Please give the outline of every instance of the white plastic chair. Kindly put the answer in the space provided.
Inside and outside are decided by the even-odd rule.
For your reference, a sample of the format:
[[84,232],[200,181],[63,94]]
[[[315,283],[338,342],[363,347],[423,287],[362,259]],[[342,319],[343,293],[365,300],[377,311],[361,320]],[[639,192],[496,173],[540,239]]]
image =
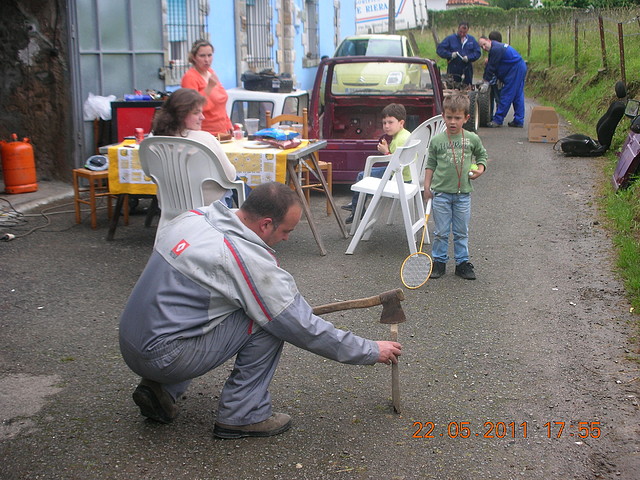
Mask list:
[[197,141],[181,137],[165,136],[152,136],[141,142],[139,150],[139,159],[144,172],[157,186],[158,203],[161,210],[158,231],[166,223],[180,214],[191,209],[207,205],[222,198],[228,189],[237,190],[239,207],[245,200],[245,186],[242,180],[229,181],[217,156],[209,147]]
[[[446,125],[442,115],[437,115],[427,120],[414,129],[406,143],[416,140],[421,142],[418,152],[418,156],[416,160],[416,165],[422,193],[424,190],[424,173],[428,156],[429,145],[433,136],[446,130]],[[388,224],[393,223],[393,220],[397,214],[398,202],[394,201],[389,213]],[[427,244],[431,243],[428,231],[425,234],[425,240]]]
[[[385,206],[396,198],[400,204],[409,249],[411,253],[417,252],[415,235],[424,225],[424,204],[421,193],[419,178],[416,166],[416,161],[420,140],[415,140],[407,143],[402,147],[398,147],[390,159],[382,178],[368,176],[374,163],[377,163],[378,156],[370,156],[365,163],[365,178],[351,186],[352,190],[360,193],[354,214],[354,223],[352,227],[353,238],[344,254],[353,254],[360,240],[368,240]],[[409,166],[411,174],[411,183],[404,183],[402,172],[405,166]],[[373,196],[362,220],[358,221],[361,217],[367,195]]]

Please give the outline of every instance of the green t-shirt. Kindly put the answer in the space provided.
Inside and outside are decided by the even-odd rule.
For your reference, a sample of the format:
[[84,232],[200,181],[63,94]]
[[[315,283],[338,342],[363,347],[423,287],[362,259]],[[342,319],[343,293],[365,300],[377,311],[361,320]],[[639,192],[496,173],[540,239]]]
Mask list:
[[[411,134],[409,131],[403,128],[402,130],[395,134],[389,146],[389,151],[392,155],[398,147],[404,146]],[[410,169],[408,166],[403,169],[403,181],[411,181]]]
[[[472,162],[486,167],[487,153],[478,135],[467,131],[449,137],[446,131],[434,136],[430,143],[426,168],[434,171],[430,190],[446,193],[469,193],[474,190],[468,174]],[[464,156],[462,141],[464,137]]]

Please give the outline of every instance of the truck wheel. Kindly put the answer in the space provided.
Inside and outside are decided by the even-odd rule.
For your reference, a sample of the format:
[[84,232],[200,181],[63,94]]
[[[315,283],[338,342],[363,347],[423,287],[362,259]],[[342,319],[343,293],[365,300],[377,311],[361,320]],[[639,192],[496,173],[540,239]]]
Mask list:
[[470,117],[468,121],[462,127],[467,130],[475,133],[478,131],[480,118],[478,102],[477,97],[477,91],[469,91],[468,94],[470,102]]
[[477,93],[479,113],[479,127],[486,127],[491,120],[491,104],[490,91],[483,93],[479,91]]

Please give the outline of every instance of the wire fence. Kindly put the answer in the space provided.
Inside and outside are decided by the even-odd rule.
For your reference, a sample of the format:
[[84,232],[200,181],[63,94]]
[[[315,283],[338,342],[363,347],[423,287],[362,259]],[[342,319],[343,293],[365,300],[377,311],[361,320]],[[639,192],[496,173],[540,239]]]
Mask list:
[[[637,80],[637,67],[640,62],[640,16],[636,15],[630,18],[623,19],[595,13],[576,15],[571,19],[541,24],[511,25],[502,28],[504,42],[513,45],[526,59],[546,62],[549,67],[562,64],[572,65],[575,75],[594,66],[605,71],[611,70],[619,71],[621,80],[627,83],[628,60],[632,59],[632,81]],[[593,49],[599,49],[599,54],[594,56]],[[592,64],[598,62],[597,66]]]

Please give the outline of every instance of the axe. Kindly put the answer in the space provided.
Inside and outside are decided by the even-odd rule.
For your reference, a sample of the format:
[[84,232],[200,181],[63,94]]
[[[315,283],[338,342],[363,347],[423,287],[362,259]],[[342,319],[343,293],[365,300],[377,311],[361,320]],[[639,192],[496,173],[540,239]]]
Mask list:
[[[376,296],[339,302],[318,306],[313,308],[314,315],[321,315],[332,312],[360,308],[365,308],[379,305],[383,306],[380,323],[390,325],[391,336],[391,340],[397,342],[398,338],[398,324],[406,321],[406,317],[400,303],[405,298],[404,293],[400,288],[382,293]],[[396,413],[400,413],[400,396],[399,373],[398,363],[392,364],[392,400],[394,409]]]

